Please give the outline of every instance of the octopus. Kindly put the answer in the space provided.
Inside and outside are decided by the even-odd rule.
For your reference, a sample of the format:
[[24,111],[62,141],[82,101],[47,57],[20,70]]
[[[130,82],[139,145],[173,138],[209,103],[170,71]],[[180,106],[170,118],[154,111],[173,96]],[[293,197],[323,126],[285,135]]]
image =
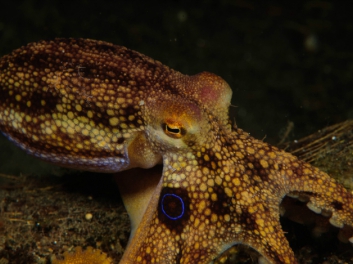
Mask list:
[[[0,131],[18,146],[34,156],[58,165],[90,171],[111,173],[122,172],[117,176],[123,199],[131,220],[132,230],[130,240],[120,263],[211,263],[235,244],[245,244],[259,252],[267,263],[298,263],[281,227],[279,206],[284,196],[305,199],[307,207],[316,213],[325,215],[332,225],[340,229],[353,226],[353,194],[324,172],[286,152],[252,137],[241,129],[232,125],[228,115],[232,93],[228,84],[220,77],[208,72],[187,76],[135,51],[105,42],[86,39],[57,39],[32,43],[0,58]],[[159,164],[163,165],[162,175],[152,168]],[[353,243],[353,233],[347,239]]]

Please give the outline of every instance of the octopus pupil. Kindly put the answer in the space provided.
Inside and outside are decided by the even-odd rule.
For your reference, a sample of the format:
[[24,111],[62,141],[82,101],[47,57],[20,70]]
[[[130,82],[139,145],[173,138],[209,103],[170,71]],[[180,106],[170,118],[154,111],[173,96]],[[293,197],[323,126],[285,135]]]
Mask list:
[[177,220],[181,218],[184,214],[185,211],[185,207],[183,199],[179,196],[175,194],[164,194],[161,201],[161,209],[164,215],[168,217],[169,219],[173,220]]
[[169,133],[179,134],[180,133],[180,129],[178,128],[174,128],[174,129],[170,127],[167,125],[166,126],[166,131],[171,132]]

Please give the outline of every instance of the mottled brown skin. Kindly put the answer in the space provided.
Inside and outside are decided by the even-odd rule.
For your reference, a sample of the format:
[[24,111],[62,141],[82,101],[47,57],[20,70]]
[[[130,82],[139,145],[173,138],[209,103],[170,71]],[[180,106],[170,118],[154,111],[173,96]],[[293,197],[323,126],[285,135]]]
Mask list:
[[136,167],[150,168],[163,161],[163,174],[151,197],[140,223],[130,242],[121,263],[209,263],[233,244],[243,243],[253,247],[271,263],[297,263],[284,235],[279,220],[279,204],[285,195],[308,197],[308,207],[318,213],[324,213],[335,227],[353,226],[353,195],[323,172],[287,153],[251,137],[240,129],[232,129],[228,118],[231,90],[224,80],[210,73],[203,73],[193,76],[185,76],[137,52],[104,42],[89,40],[58,39],[53,41],[32,43],[0,59],[0,130],[19,146],[35,156],[60,165],[96,171],[115,172]]

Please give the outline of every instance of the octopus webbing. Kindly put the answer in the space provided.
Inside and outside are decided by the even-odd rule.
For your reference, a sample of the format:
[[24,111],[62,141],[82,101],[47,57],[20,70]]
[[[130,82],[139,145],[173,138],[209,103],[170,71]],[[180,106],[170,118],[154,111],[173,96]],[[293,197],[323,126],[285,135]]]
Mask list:
[[[132,232],[128,247],[120,263],[209,263],[235,244],[246,244],[258,251],[269,263],[298,263],[279,223],[280,216],[279,205],[286,195],[293,197],[306,196],[308,208],[329,218],[329,222],[336,227],[353,226],[353,195],[324,172],[275,147],[254,138],[239,128],[232,126],[228,114],[232,92],[229,86],[221,77],[205,72],[192,76],[184,75],[138,52],[105,42],[85,39],[57,39],[29,44],[0,59],[0,131],[18,146],[34,156],[58,165],[91,171],[112,173],[124,171],[120,176],[123,199],[132,222]],[[163,164],[162,176],[155,173],[146,174],[140,170],[129,173],[131,168],[151,168],[158,164]]]

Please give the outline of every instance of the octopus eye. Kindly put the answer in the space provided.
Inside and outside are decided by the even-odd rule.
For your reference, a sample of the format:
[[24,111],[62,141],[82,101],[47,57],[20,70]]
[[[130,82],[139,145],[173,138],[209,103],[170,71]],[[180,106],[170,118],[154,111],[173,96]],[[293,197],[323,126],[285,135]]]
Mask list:
[[162,126],[164,133],[170,137],[177,139],[181,138],[182,137],[186,134],[186,131],[183,127],[179,125],[175,125],[164,123]]
[[161,202],[161,209],[164,215],[168,217],[171,220],[177,220],[181,218],[184,214],[185,210],[185,205],[183,199],[179,196],[175,194],[168,194],[168,193],[163,195]]

